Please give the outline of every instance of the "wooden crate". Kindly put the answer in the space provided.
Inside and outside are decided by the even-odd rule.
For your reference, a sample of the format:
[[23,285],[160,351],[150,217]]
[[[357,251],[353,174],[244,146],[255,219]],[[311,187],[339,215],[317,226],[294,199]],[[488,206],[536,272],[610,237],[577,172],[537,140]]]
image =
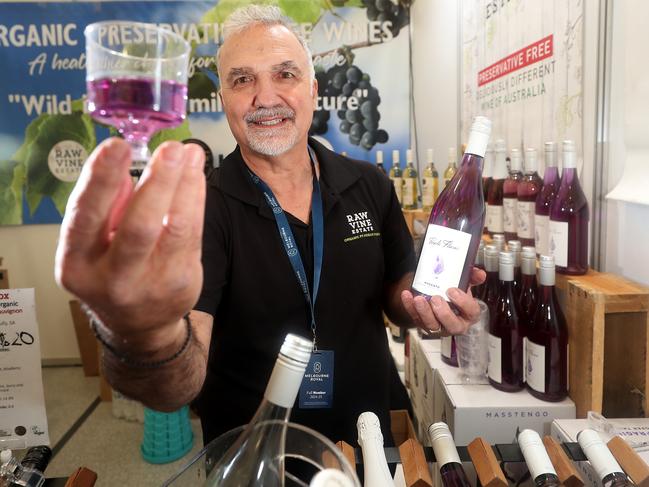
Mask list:
[[649,391],[649,288],[634,283],[614,274],[591,271],[584,276],[568,276],[557,274],[557,287],[569,327],[569,393],[576,406],[577,417],[584,418],[590,409],[609,417],[636,417],[649,416],[649,409],[646,397]]

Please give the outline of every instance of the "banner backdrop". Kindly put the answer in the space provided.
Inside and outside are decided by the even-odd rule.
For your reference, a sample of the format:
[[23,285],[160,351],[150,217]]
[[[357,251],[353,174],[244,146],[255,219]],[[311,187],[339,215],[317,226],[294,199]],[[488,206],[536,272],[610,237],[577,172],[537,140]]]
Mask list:
[[[0,2],[0,67],[2,71],[0,90],[0,225],[60,222],[69,196],[85,160],[98,142],[109,135],[108,129],[97,124],[84,112],[85,76],[85,44],[83,32],[86,25],[95,21],[121,19],[162,24],[184,36],[193,46],[190,68],[188,120],[178,128],[159,133],[149,145],[152,149],[165,139],[199,138],[209,145],[218,161],[219,155],[227,155],[236,147],[218,98],[218,78],[214,61],[220,39],[222,22],[232,10],[254,0],[170,1],[50,2],[42,3]],[[352,157],[374,161],[375,151],[405,150],[409,146],[408,25],[407,0],[321,0],[259,0],[258,3],[273,4],[298,23],[310,41],[319,87],[318,105],[311,131],[337,152],[345,152]]]
[[467,140],[472,118],[476,115],[485,115],[493,121],[492,140],[503,138],[509,148],[535,148],[539,151],[540,175],[544,169],[542,150],[545,141],[575,140],[580,159],[582,152],[583,95],[582,91],[583,33],[583,16],[584,8],[582,0],[509,0],[505,1],[465,0],[462,4],[462,142]]

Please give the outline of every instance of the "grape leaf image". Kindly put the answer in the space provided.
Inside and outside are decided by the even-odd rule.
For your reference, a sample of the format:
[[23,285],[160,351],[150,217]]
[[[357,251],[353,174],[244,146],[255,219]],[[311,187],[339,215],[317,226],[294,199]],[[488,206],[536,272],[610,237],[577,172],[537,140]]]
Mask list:
[[24,166],[12,160],[0,161],[0,225],[17,225],[22,223],[22,199],[24,179]]
[[78,111],[71,114],[61,115],[42,114],[28,125],[23,144],[14,156],[14,160],[25,167],[25,194],[29,209],[32,216],[38,207],[44,196],[51,197],[59,213],[63,215],[67,199],[74,186],[74,182],[65,182],[58,179],[50,172],[48,164],[48,155],[54,145],[64,140],[69,140],[77,142],[89,153],[94,149],[96,142],[94,126],[89,116]]

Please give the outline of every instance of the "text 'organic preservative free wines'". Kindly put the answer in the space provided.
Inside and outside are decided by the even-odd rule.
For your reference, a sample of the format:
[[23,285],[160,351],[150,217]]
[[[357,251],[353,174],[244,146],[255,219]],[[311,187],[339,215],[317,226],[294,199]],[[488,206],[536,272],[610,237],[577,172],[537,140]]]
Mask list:
[[446,292],[449,288],[456,287],[466,292],[478,248],[484,223],[485,213],[481,174],[484,155],[491,131],[491,121],[485,117],[476,117],[471,128],[468,145],[460,166],[450,183],[446,186],[433,206],[412,287],[414,292],[426,296],[438,295],[448,300]]

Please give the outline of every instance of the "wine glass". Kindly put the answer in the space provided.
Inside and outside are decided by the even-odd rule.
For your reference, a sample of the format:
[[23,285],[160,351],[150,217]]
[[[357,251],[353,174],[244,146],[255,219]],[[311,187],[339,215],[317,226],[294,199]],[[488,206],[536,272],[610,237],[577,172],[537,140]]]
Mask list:
[[191,46],[183,37],[154,24],[126,21],[104,21],[88,25],[84,31],[86,42],[86,67],[87,109],[91,116],[98,122],[115,127],[132,148],[131,175],[140,175],[151,155],[148,148],[148,143],[154,133],[161,129],[174,127],[182,123],[186,115],[188,65]]

